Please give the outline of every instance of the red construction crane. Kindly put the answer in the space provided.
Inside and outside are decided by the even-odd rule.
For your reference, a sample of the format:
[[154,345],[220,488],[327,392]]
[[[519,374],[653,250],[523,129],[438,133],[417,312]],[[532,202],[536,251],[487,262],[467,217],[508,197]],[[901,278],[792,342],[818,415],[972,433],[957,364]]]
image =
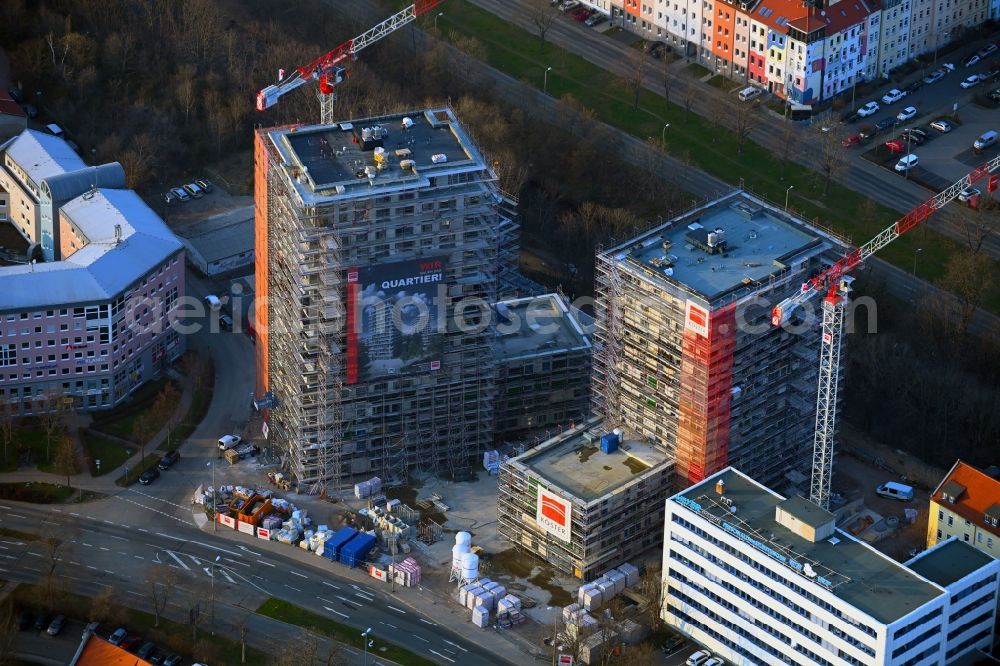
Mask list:
[[841,346],[845,305],[848,301],[853,278],[848,275],[864,261],[906,232],[915,227],[956,198],[962,192],[1000,167],[1000,157],[996,157],[978,168],[943,191],[915,208],[865,244],[851,250],[840,260],[803,284],[799,293],[786,299],[772,309],[772,325],[780,326],[786,323],[793,312],[818,293],[825,292],[822,304],[823,316],[819,379],[810,500],[825,509],[829,508],[831,477],[832,473]]
[[346,71],[344,64],[348,59],[355,60],[360,51],[413,21],[419,16],[436,7],[443,0],[417,0],[414,3],[358,36],[347,41],[305,65],[294,70],[290,77],[285,78],[283,69],[279,71],[279,81],[275,84],[267,86],[257,94],[256,107],[258,111],[263,111],[276,104],[281,97],[310,81],[318,80],[322,123],[333,123],[333,103],[336,98],[336,85],[342,82]]

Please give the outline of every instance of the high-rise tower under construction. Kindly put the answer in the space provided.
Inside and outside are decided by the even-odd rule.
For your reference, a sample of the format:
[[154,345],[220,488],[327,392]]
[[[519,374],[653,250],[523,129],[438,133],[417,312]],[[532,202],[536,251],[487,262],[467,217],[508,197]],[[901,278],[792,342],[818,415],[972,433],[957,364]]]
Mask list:
[[326,125],[292,126],[258,130],[255,140],[257,400],[267,408],[268,435],[299,482],[316,492],[374,475],[390,482],[417,468],[458,476],[467,474],[476,455],[492,441],[494,374],[490,343],[494,334],[488,307],[496,301],[502,200],[493,171],[448,107]]

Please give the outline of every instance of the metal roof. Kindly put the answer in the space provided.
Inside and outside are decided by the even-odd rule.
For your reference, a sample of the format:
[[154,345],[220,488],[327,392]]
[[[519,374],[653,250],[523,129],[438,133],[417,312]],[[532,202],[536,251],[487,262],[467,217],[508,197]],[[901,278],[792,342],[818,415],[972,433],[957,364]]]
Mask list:
[[126,185],[125,171],[118,161],[94,167],[87,167],[75,171],[63,173],[45,178],[39,185],[43,191],[47,189],[53,202],[60,203],[73,198],[93,188],[105,188],[124,189]]
[[[68,304],[101,302],[110,299],[140,279],[153,268],[183,248],[181,244],[158,216],[131,190],[102,188],[76,197],[61,208],[62,213],[87,241],[86,245],[63,261],[0,268],[0,310],[21,311]],[[115,225],[121,228],[121,243],[115,244]]]
[[70,171],[82,169],[87,166],[66,141],[58,137],[37,130],[27,129],[22,132],[7,146],[6,151],[13,161],[24,170],[36,185],[43,179]]

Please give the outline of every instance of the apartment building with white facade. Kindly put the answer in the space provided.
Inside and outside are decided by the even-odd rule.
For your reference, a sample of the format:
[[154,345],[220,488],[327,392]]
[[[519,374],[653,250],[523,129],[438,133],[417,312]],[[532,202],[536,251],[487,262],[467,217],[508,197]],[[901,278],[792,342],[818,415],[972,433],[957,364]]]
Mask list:
[[838,666],[944,666],[963,654],[992,644],[1000,563],[961,541],[950,540],[902,565],[865,543],[836,528],[834,515],[799,497],[785,498],[730,467],[671,497],[666,501],[663,564],[664,606],[662,619],[734,665],[775,664]]

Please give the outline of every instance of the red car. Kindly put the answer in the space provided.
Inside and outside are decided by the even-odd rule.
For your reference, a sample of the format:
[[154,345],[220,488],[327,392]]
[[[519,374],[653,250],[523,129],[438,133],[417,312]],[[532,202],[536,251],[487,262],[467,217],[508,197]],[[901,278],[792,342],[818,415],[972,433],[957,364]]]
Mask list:
[[851,147],[860,144],[861,140],[861,136],[857,133],[853,133],[845,137],[842,141],[842,147]]
[[578,7],[570,12],[570,17],[574,20],[578,22],[584,22],[589,18],[591,14],[591,10],[585,7]]
[[906,152],[906,148],[903,142],[899,139],[896,139],[888,141],[884,144],[892,153],[902,153]]

